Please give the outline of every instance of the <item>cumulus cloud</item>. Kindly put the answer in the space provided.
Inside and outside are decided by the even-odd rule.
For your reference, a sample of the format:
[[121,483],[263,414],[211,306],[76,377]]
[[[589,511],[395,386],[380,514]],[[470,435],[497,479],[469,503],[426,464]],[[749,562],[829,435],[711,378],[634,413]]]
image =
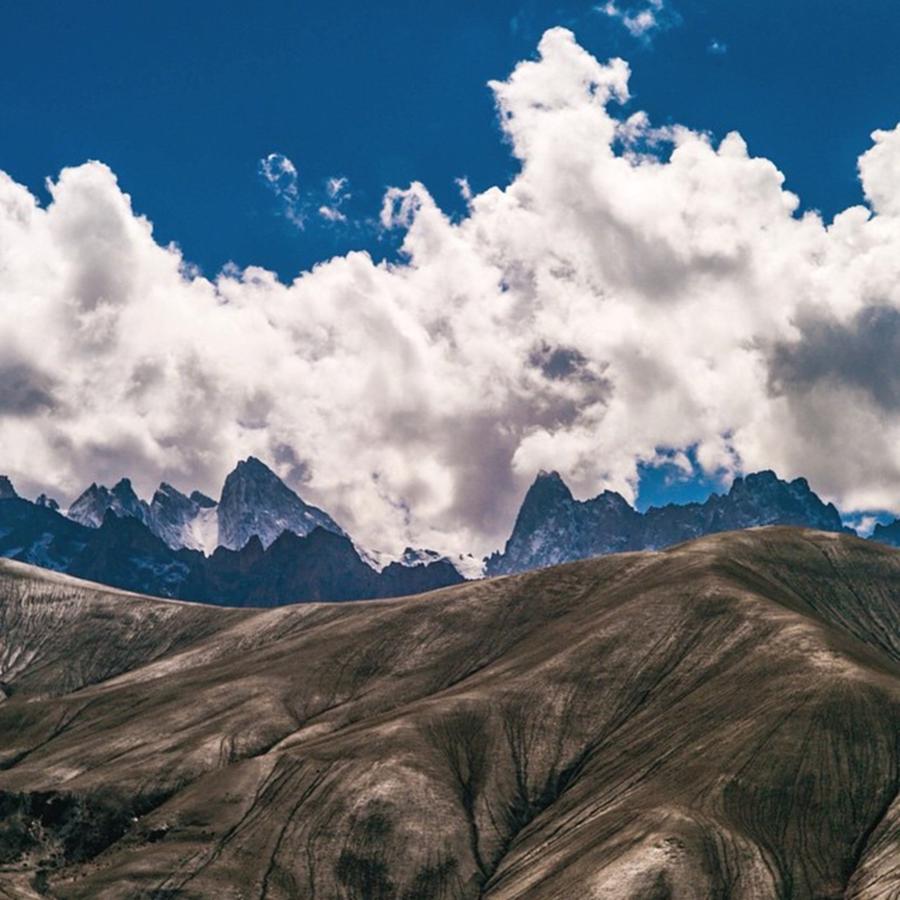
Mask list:
[[900,181],[900,126],[890,131],[876,130],[871,134],[875,145],[859,158],[859,172],[866,196],[875,211],[895,216],[900,215],[900,194],[897,190],[897,186]]
[[[492,85],[502,127],[521,168],[510,183],[470,195],[466,216],[451,221],[421,183],[386,192],[381,226],[403,231],[402,259],[378,262],[362,251],[335,258],[285,284],[263,268],[227,269],[211,281],[194,271],[176,246],[161,246],[110,170],[97,161],[63,171],[49,186],[51,202],[43,208],[27,189],[0,173],[0,347],[5,370],[0,418],[3,466],[17,480],[69,498],[91,480],[131,474],[145,492],[162,480],[214,494],[236,459],[251,453],[271,461],[309,500],[327,508],[363,544],[391,551],[410,544],[448,551],[489,551],[506,537],[523,491],[539,469],[558,468],[581,497],[610,487],[633,499],[640,465],[667,458],[714,473],[772,467],[786,477],[807,476],[815,488],[847,510],[900,510],[900,413],[896,400],[900,267],[899,132],[875,132],[875,145],[859,162],[867,206],[852,207],[826,225],[815,212],[802,214],[773,162],[753,157],[736,132],[718,142],[682,127],[656,132],[646,118],[623,117],[619,105],[628,98],[629,67],[621,60],[599,63],[564,29],[552,29],[540,41],[539,55]],[[291,175],[273,160],[275,177]]]

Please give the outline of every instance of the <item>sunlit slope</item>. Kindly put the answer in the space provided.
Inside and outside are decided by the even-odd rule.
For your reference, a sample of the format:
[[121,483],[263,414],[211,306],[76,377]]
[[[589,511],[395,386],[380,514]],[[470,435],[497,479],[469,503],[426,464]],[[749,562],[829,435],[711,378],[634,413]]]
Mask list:
[[290,607],[263,611],[214,609],[95,590],[19,566],[1,569],[3,683],[9,698],[0,705],[0,856],[8,889],[73,897],[561,898],[900,897],[900,553],[846,536],[773,528],[719,535],[661,552],[607,557],[395,601]]

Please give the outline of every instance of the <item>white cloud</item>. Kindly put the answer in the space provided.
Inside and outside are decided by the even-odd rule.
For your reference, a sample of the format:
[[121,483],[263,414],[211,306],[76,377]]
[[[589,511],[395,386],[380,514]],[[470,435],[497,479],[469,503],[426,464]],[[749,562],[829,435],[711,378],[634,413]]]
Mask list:
[[300,208],[300,195],[297,169],[292,160],[283,154],[272,152],[259,161],[259,172],[269,187],[282,202],[284,214],[293,224],[302,229],[305,223],[305,219]]
[[[773,162],[751,156],[737,133],[719,142],[684,128],[656,131],[645,117],[622,122],[615,104],[628,96],[628,66],[619,59],[601,65],[560,28],[541,40],[539,59],[521,63],[507,80],[492,83],[503,127],[522,169],[511,183],[472,195],[464,218],[451,222],[420,183],[386,192],[381,224],[405,230],[401,263],[378,263],[360,252],[329,260],[285,285],[262,268],[228,269],[210,281],[188,266],[176,246],[160,246],[110,170],[96,161],[61,172],[44,209],[26,189],[0,173],[0,360],[7,368],[0,411],[1,466],[22,486],[70,497],[90,481],[132,474],[145,492],[162,479],[214,493],[237,458],[252,453],[304,474],[303,495],[328,509],[364,544],[387,550],[422,544],[444,551],[489,551],[506,537],[522,492],[539,468],[558,468],[582,497],[609,486],[633,498],[638,465],[692,447],[706,471],[771,467],[787,478],[806,474],[815,488],[847,509],[900,509],[900,408],[891,398],[900,329],[900,182],[897,132],[877,132],[859,167],[869,207],[848,208],[827,227],[815,213],[802,215]],[[653,140],[672,143],[666,162],[646,151]],[[292,173],[273,161],[278,178]]]
[[347,218],[345,214],[340,211],[337,207],[331,206],[323,205],[319,207],[318,211],[321,217],[332,222],[346,222]]
[[337,223],[347,223],[347,216],[341,208],[352,196],[347,189],[349,183],[347,178],[343,176],[334,176],[326,179],[325,192],[326,201],[319,206],[318,211],[320,216],[330,222]]
[[348,187],[348,178],[341,176],[333,176],[325,179],[324,186],[316,187],[301,192],[297,168],[290,158],[282,154],[272,152],[259,161],[259,172],[266,184],[282,202],[282,211],[286,218],[299,228],[305,229],[310,212],[314,209],[322,219],[332,223],[345,223],[349,220],[342,208],[351,197]]
[[348,183],[348,179],[342,176],[327,178],[326,187],[327,194],[330,198],[335,199],[345,195],[345,189]]
[[666,7],[665,0],[642,0],[636,3],[626,3],[622,6],[614,0],[608,0],[601,5],[596,7],[597,11],[620,22],[625,29],[634,37],[646,40],[653,32],[671,25],[675,23],[678,17],[670,9]]

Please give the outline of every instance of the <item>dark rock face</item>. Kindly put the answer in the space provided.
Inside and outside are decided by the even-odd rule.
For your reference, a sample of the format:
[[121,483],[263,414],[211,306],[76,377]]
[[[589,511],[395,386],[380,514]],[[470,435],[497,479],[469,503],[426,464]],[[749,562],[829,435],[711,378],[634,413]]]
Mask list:
[[180,597],[190,573],[203,559],[201,554],[184,551],[172,551],[141,522],[130,516],[119,517],[109,509],[98,529],[78,524],[51,508],[16,499],[0,501],[0,556],[6,557],[127,590],[163,597]]
[[780,479],[770,470],[735,479],[727,495],[713,495],[705,502],[651,508],[642,514],[633,509],[618,493],[607,491],[588,501],[577,501],[557,473],[541,473],[527,493],[504,553],[495,553],[487,560],[487,575],[507,574],[613,552],[661,548],[708,534],[775,524],[804,526],[826,531],[847,532],[835,507],[822,502],[802,477],[789,483]]
[[412,567],[393,565],[378,573],[362,560],[350,540],[345,536],[318,527],[302,538],[288,531],[283,532],[267,549],[255,535],[239,552],[220,547],[197,571],[194,578],[185,586],[183,595],[231,606],[273,606],[296,602],[356,600],[408,595],[460,583],[464,580],[453,566],[443,561]]
[[55,499],[48,497],[45,493],[41,493],[34,502],[38,506],[45,507],[57,511],[60,509],[59,503]]
[[[221,897],[491,900],[604,897],[620,900],[886,899],[897,894],[900,851],[900,552],[846,535],[776,527],[706,537],[668,550],[597,558],[505,579],[468,583],[425,598],[272,610],[219,609],[119,595],[0,560],[0,857],[0,895],[68,898]],[[265,553],[259,541],[246,558],[251,568]]]
[[462,583],[465,580],[453,563],[445,558],[440,558],[432,562],[413,565],[406,565],[401,562],[393,562],[386,566],[379,575],[378,592],[377,597],[398,597],[422,593],[444,587]]
[[74,558],[82,552],[90,538],[91,530],[72,521],[47,506],[39,506],[21,498],[0,499],[0,556],[14,559],[57,571],[67,571]]
[[201,563],[203,555],[184,550],[173,551],[136,518],[129,516],[119,517],[109,509],[99,529],[92,530],[89,540],[82,551],[71,560],[65,571],[72,575],[111,586],[161,597],[174,598],[183,597],[183,589],[194,566]]
[[264,547],[268,547],[286,530],[303,537],[319,527],[338,534],[344,533],[329,515],[316,507],[307,504],[266,466],[256,458],[251,457],[239,463],[226,479],[218,507],[218,544],[232,550],[240,550],[254,534],[259,537]]
[[900,519],[895,519],[892,523],[884,524],[880,523],[876,525],[872,535],[872,540],[889,546],[900,547]]

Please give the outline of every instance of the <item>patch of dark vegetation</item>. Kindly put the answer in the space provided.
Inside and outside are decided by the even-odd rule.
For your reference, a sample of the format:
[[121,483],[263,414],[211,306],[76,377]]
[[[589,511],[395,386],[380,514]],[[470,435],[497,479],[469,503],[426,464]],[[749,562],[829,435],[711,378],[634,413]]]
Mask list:
[[0,798],[0,861],[7,863],[16,862],[26,854],[37,853],[42,855],[45,864],[57,865],[63,862],[80,862],[90,858],[121,837],[130,825],[129,811],[118,804],[71,795],[52,793],[12,794],[4,792]]
[[[30,855],[38,858],[42,867],[50,869],[69,864],[90,860],[119,840],[130,830],[137,819],[165,801],[172,792],[155,793],[135,798],[123,798],[113,791],[104,791],[89,795],[49,792],[20,793],[0,791],[0,864],[13,864]],[[159,837],[164,835],[166,829],[155,829],[162,832]]]

